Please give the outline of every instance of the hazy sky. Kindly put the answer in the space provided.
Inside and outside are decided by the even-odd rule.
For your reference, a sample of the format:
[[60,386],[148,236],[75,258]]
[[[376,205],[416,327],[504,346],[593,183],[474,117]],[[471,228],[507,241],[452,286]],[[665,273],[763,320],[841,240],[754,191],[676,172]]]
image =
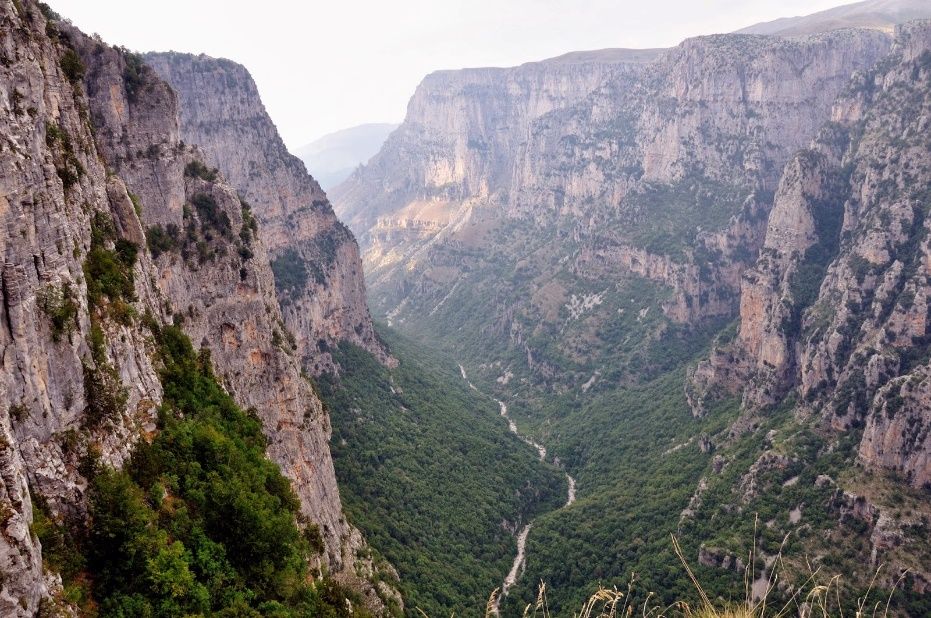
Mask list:
[[246,65],[255,79],[266,106],[289,147],[296,148],[326,133],[366,122],[399,122],[403,118],[408,100],[422,77],[433,70],[474,66],[510,66],[571,51],[612,47],[666,47],[693,35],[731,31],[759,21],[813,12],[841,4],[846,0],[343,0],[298,2],[283,0],[46,0],[56,10],[88,33],[99,33],[106,41],[141,51],[185,51],[230,58]]

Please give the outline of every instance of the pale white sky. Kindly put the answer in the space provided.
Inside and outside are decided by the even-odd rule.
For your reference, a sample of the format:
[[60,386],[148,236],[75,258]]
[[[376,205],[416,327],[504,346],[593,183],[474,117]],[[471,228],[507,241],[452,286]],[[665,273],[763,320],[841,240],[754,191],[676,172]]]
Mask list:
[[245,65],[254,76],[267,109],[292,150],[326,133],[367,122],[399,122],[403,118],[408,100],[423,76],[434,70],[475,66],[509,66],[573,51],[611,47],[667,47],[691,35],[731,31],[760,21],[809,13],[844,4],[846,0],[313,0],[302,2],[284,0],[46,0],[53,8],[88,33],[99,33],[106,41],[141,51],[185,51],[230,58]]

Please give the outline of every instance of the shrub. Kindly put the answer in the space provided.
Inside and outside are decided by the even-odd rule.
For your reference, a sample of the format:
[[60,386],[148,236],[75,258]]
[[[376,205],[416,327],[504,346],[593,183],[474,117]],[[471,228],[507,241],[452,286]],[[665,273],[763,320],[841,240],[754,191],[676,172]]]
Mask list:
[[242,226],[240,232],[240,238],[243,243],[248,246],[251,245],[251,242],[258,229],[258,224],[251,210],[251,206],[243,200],[241,200]]
[[33,520],[29,530],[41,541],[43,563],[62,576],[66,581],[74,578],[84,567],[85,563],[83,554],[80,550],[74,531],[65,526],[63,522],[52,514],[45,500],[38,492],[32,491],[31,495],[33,504]]
[[65,282],[60,288],[50,285],[41,290],[37,299],[39,308],[43,311],[50,320],[52,328],[52,337],[55,342],[60,341],[62,335],[71,333],[75,326],[78,314],[78,308],[70,283]]
[[46,3],[42,2],[38,2],[38,6],[44,17],[49,21],[61,21],[61,16],[55,11]]
[[213,196],[205,193],[197,193],[192,197],[191,202],[195,206],[202,228],[211,229],[215,230],[225,237],[231,237],[232,231],[230,219],[226,212],[221,209]]
[[[103,297],[107,297],[111,302],[119,300],[130,302],[135,301],[133,270],[137,256],[138,248],[135,244],[124,239],[115,239],[115,233],[112,221],[107,215],[97,212],[91,221],[91,247],[84,264],[84,269],[87,286],[89,304],[93,307],[99,306]],[[107,248],[112,241],[113,248]]]
[[70,144],[70,139],[66,132],[57,124],[53,122],[46,122],[46,144],[51,147],[58,143],[65,144]]
[[142,217],[142,207],[141,202],[138,196],[131,192],[129,192],[128,195],[133,205],[134,211],[136,212],[137,216]]
[[99,305],[101,299],[105,296],[112,301],[123,299],[130,301],[134,300],[134,283],[130,265],[121,260],[119,254],[115,251],[100,247],[92,247],[85,262],[85,272],[87,279],[89,301],[94,306]]
[[56,171],[63,184],[64,188],[68,189],[78,181],[85,171],[74,150],[71,139],[67,132],[57,124],[49,122],[46,126],[46,145],[56,154]]
[[194,160],[187,164],[184,171],[184,176],[191,178],[199,178],[211,182],[216,181],[219,173],[216,168],[210,169],[205,164],[200,161]]
[[63,72],[71,84],[75,86],[80,83],[86,73],[86,69],[81,59],[73,49],[67,49],[60,59],[60,65]]
[[65,166],[56,167],[56,172],[62,182],[64,189],[68,189],[74,185],[79,181],[81,175],[76,168]]
[[125,64],[123,74],[124,86],[129,102],[136,102],[139,91],[146,85],[146,74],[147,66],[142,58],[139,54],[132,52],[125,48],[120,48],[124,59]]
[[146,231],[146,238],[148,247],[153,259],[157,259],[163,253],[178,251],[180,247],[180,230],[178,226],[172,223],[163,228],[160,224],[151,226]]

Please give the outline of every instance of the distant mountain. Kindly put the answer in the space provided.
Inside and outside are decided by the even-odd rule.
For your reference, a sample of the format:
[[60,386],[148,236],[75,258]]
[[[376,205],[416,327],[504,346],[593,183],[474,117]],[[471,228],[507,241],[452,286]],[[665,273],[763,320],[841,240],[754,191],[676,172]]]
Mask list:
[[388,136],[399,125],[386,123],[368,123],[330,133],[298,149],[297,154],[304,162],[308,170],[318,181],[324,190],[329,190],[347,178],[358,165],[365,163],[378,152]]
[[916,19],[931,18],[931,3],[926,0],[868,0],[837,7],[805,16],[790,17],[756,24],[738,31],[742,33],[756,34],[801,35],[852,27],[863,27],[891,31],[895,25]]

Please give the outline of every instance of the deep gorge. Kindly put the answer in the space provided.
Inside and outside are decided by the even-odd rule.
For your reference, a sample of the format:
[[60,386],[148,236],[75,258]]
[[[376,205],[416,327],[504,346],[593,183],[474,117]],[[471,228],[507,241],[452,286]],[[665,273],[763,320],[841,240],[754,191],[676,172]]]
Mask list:
[[286,145],[249,70],[234,60],[177,52],[135,52],[86,33],[36,0],[0,0],[0,577],[0,615],[31,616],[518,616],[544,598],[550,616],[573,616],[599,587],[624,593],[624,602],[665,615],[690,615],[679,606],[767,600],[767,607],[853,615],[860,599],[888,605],[890,617],[931,614],[931,300],[931,141],[931,7],[913,0],[874,0],[722,34],[698,35],[666,49],[578,51],[513,67],[439,70],[426,76],[376,154],[326,193]]

